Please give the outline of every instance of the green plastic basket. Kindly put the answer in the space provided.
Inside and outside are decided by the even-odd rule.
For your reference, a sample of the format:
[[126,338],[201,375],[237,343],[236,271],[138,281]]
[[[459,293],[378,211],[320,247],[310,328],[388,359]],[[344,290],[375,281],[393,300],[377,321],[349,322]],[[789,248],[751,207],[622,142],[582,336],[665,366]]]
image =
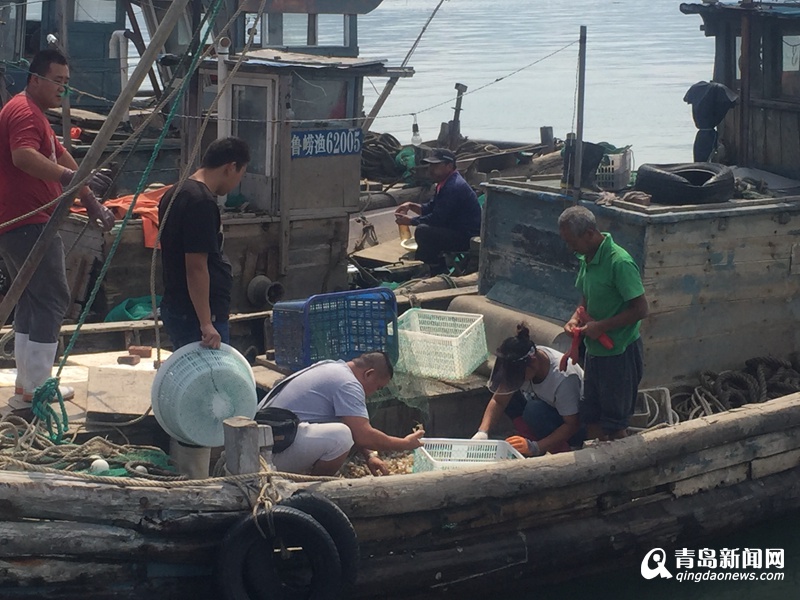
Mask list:
[[476,314],[420,309],[409,309],[398,318],[399,358],[395,370],[420,376],[451,381],[462,380],[470,375],[488,356],[484,325],[482,315]]

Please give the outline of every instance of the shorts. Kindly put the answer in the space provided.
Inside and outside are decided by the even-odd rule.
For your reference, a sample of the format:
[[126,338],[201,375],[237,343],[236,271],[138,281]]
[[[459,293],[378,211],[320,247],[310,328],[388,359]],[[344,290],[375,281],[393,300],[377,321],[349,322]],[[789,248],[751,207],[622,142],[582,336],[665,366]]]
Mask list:
[[581,422],[587,425],[598,424],[608,433],[628,428],[629,420],[633,412],[638,391],[638,387],[643,375],[643,354],[641,337],[628,346],[622,354],[611,356],[593,356],[587,353],[584,368],[584,390],[580,405]]
[[285,451],[273,455],[273,462],[277,471],[304,474],[309,474],[317,461],[332,461],[349,452],[354,443],[351,430],[347,425],[338,422],[332,423],[311,423],[303,422],[299,424],[294,442]]

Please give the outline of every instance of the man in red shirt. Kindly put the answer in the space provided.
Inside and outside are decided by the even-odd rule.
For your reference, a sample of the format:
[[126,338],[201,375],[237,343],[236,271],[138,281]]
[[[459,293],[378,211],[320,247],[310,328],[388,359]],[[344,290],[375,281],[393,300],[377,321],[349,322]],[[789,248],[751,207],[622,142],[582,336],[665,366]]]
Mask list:
[[[38,52],[30,65],[26,89],[11,99],[0,112],[0,253],[11,275],[15,276],[29,254],[55,208],[57,199],[72,179],[78,166],[74,159],[59,142],[44,113],[48,109],[60,106],[69,80],[69,69],[65,57],[56,50],[49,49]],[[17,304],[14,321],[17,376],[15,393],[30,401],[36,388],[49,379],[55,358],[60,327],[69,304],[69,292],[65,270],[63,241],[56,235]],[[87,210],[90,221],[107,231],[114,225],[114,214],[97,200],[95,192],[102,194],[110,182],[106,176],[96,174],[79,192],[80,201]]]

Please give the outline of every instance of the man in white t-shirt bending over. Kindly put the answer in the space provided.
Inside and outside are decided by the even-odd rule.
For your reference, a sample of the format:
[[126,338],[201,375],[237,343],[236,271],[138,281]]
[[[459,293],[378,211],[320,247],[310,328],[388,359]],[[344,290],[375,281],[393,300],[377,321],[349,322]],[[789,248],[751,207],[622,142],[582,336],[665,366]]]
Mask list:
[[369,469],[375,475],[388,473],[386,466],[378,457],[376,451],[401,451],[412,450],[422,445],[420,439],[424,434],[423,430],[416,431],[403,438],[390,436],[371,426],[366,405],[366,397],[386,386],[393,376],[393,369],[387,354],[380,352],[370,352],[348,361],[322,361],[296,374],[274,393],[263,399],[258,409],[268,406],[287,409],[295,413],[300,421],[294,442],[285,450],[272,456],[275,466],[278,471],[328,476],[335,475],[347,458],[353,445],[364,455]]

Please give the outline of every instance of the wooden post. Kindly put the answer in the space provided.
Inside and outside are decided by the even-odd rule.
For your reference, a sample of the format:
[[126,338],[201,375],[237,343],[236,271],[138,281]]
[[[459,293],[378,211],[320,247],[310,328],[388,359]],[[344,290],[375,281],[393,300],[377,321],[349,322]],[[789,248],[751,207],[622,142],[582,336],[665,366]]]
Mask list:
[[[140,56],[145,52],[146,47],[144,43],[142,33],[132,7],[131,0],[125,0],[124,4],[127,16],[131,24],[133,34],[130,39],[131,39]],[[148,75],[154,92],[157,98],[161,96],[160,84],[152,66],[148,71]]]
[[[146,74],[177,22],[182,16],[189,0],[175,0],[170,5],[161,24],[152,37],[151,42],[134,71],[126,87],[119,96],[74,176],[73,181],[79,181],[85,178],[98,163],[122,117],[127,111]],[[54,211],[41,234],[0,305],[0,323],[5,323],[38,266],[47,248],[63,222],[67,217],[76,193],[64,197]]]
[[552,126],[541,126],[540,129],[540,138],[541,144],[545,145],[546,148],[543,154],[555,151],[554,150],[554,135]]
[[449,130],[449,147],[451,150],[455,150],[461,138],[460,129],[460,115],[462,108],[462,101],[464,93],[468,90],[466,85],[460,83],[456,83],[455,88],[457,92],[456,105],[454,109],[454,117]]
[[279,13],[270,13],[268,16],[268,46],[283,46],[283,14]]
[[291,140],[292,122],[294,115],[291,105],[291,78],[282,76],[279,80],[279,96],[281,104],[278,108],[280,117],[279,130],[280,141],[278,145],[279,152],[278,163],[279,180],[278,184],[279,194],[280,239],[279,244],[279,274],[284,275],[288,272],[289,264],[289,255],[291,221],[290,217],[291,205],[291,189],[290,182],[291,160]]
[[582,177],[583,143],[584,107],[586,66],[586,40],[587,26],[580,26],[579,57],[578,88],[577,109],[576,139],[574,169],[573,181],[575,182],[574,191],[573,190],[575,204],[579,201],[581,193]]
[[[200,121],[202,115],[200,81],[199,72],[185,74],[190,78],[183,104],[183,112],[185,116],[182,121],[181,140],[182,144],[181,153],[183,166],[191,171],[197,168],[202,155],[197,156],[191,165],[188,161],[194,144],[197,140],[200,129]],[[202,16],[202,0],[191,0],[191,18],[193,30],[197,31],[200,25]],[[193,36],[189,46],[189,53],[193,55],[201,52],[199,32]]]
[[351,50],[353,56],[357,56],[358,52],[357,18],[357,15],[353,14],[346,14],[342,16],[344,20],[343,27],[343,45]]
[[229,473],[236,475],[240,474],[259,473],[261,469],[259,457],[263,456],[269,465],[271,462],[273,439],[270,425],[260,425],[254,421],[245,417],[238,416],[226,419],[223,423],[226,466]]
[[749,15],[744,11],[741,21],[741,55],[739,64],[741,73],[741,86],[740,95],[741,99],[740,112],[739,143],[739,151],[737,163],[742,166],[749,166],[750,160],[750,94],[752,81],[751,76],[751,49],[752,45],[751,34],[751,23]]
[[307,46],[318,46],[318,14],[307,14]]
[[[68,60],[68,31],[67,0],[57,0],[56,9],[56,18],[58,25],[58,45],[61,51]],[[72,152],[71,131],[71,121],[69,93],[67,88],[62,99],[62,144],[67,152]]]

